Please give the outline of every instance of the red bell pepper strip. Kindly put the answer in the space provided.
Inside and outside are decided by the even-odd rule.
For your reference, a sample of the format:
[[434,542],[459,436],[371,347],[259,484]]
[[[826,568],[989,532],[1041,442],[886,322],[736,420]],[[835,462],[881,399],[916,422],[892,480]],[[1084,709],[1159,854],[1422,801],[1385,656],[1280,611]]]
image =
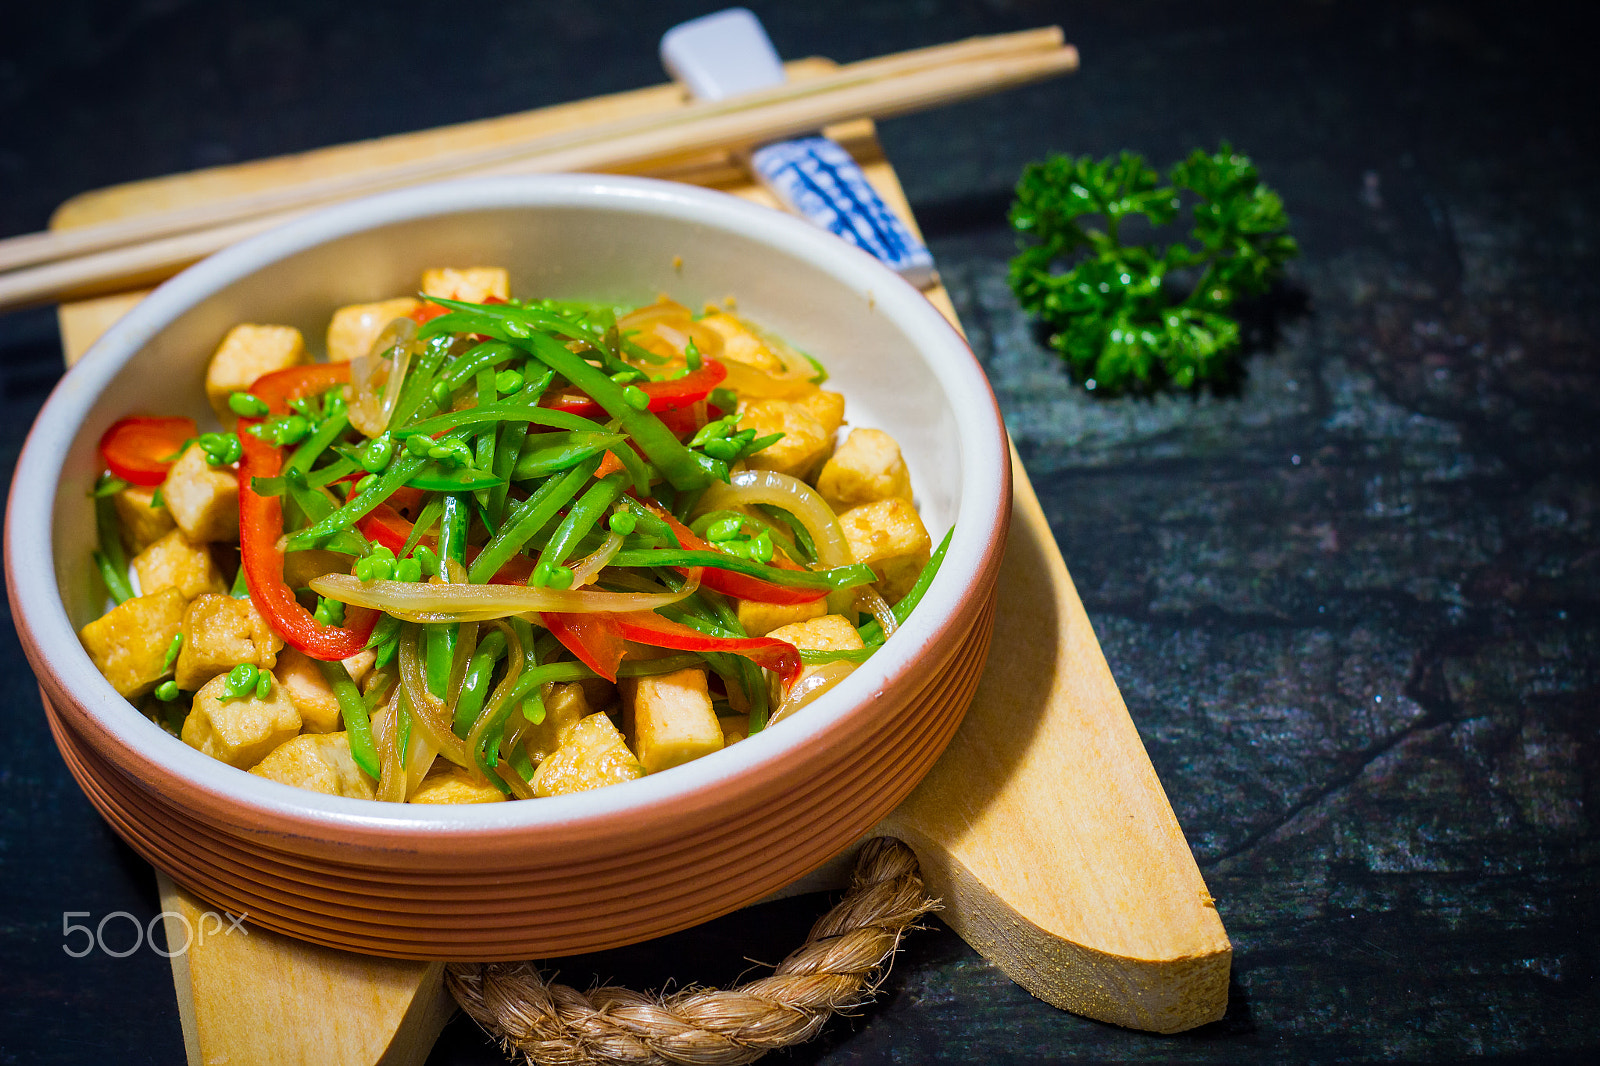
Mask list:
[[778,672],[786,690],[799,676],[802,666],[798,649],[790,643],[769,637],[749,638],[726,638],[712,636],[649,611],[622,613],[571,614],[544,612],[542,617],[547,628],[586,665],[613,682],[623,654],[623,640],[671,650],[736,654],[749,659],[760,666]]
[[[634,383],[649,397],[649,411],[656,413],[682,408],[703,399],[727,377],[727,369],[719,362],[710,358],[703,360],[701,367],[680,378],[656,381],[647,380]],[[601,405],[579,390],[568,388],[549,392],[540,402],[540,406],[590,418],[603,416],[605,412]]]
[[[241,557],[252,600],[259,613],[286,642],[314,659],[329,661],[345,659],[363,650],[379,615],[377,611],[349,608],[346,627],[322,625],[299,603],[283,576],[284,554],[277,545],[284,533],[281,498],[256,494],[252,479],[279,476],[283,458],[281,451],[247,431],[261,419],[240,418],[239,436],[243,449],[239,472]],[[290,401],[320,394],[349,380],[349,364],[339,363],[296,367],[264,375],[253,384],[250,391],[268,405],[270,414],[287,414]]]
[[585,665],[606,679],[615,682],[618,668],[627,646],[611,614],[543,612],[541,617],[546,628]]
[[[828,594],[826,590],[783,586],[729,570],[707,566],[703,568],[702,586],[730,597],[780,605],[795,605],[809,603],[822,599]],[[700,538],[668,512],[648,501],[640,501],[671,527],[684,549],[704,551],[717,551],[716,546]],[[781,569],[798,570],[802,568],[785,558],[776,555],[770,565]]]
[[135,485],[148,486],[161,484],[185,442],[194,438],[198,431],[195,420],[182,417],[129,417],[117,421],[101,437],[99,447],[106,465],[115,476]]

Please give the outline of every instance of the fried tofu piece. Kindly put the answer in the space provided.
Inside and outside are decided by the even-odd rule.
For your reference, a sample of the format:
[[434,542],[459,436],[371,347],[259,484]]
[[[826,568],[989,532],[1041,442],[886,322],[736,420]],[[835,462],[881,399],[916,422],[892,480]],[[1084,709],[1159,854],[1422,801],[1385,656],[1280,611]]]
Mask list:
[[895,498],[911,501],[912,497],[909,474],[898,444],[890,435],[877,429],[854,429],[823,466],[816,483],[817,491],[838,512],[860,504]]
[[309,733],[332,734],[341,727],[341,708],[331,686],[327,682],[317,661],[294,648],[285,647],[279,654],[273,671],[277,685],[283,688],[301,716],[304,729]]
[[825,615],[814,619],[785,626],[771,632],[766,636],[787,642],[804,651],[842,651],[862,649],[865,645],[857,629],[843,615]]
[[834,437],[844,423],[845,399],[842,393],[822,389],[818,389],[794,401],[822,426],[831,446]]
[[407,801],[414,804],[470,804],[504,801],[507,797],[490,782],[474,777],[469,771],[440,757],[436,761]]
[[503,267],[478,267],[464,268],[439,268],[426,270],[422,277],[422,292],[429,297],[440,297],[475,303],[483,303],[490,295],[506,301],[510,295],[508,273]]
[[619,685],[622,695],[627,732],[640,763],[648,773],[657,773],[723,748],[723,735],[708,692],[706,672],[698,668],[687,668],[672,673],[623,679]]
[[811,408],[818,407],[818,413],[828,415],[824,404],[790,400],[768,399],[747,402],[740,407],[738,429],[753,429],[758,437],[781,432],[784,436],[773,444],[744,460],[748,468],[769,469],[804,479],[829,453],[837,423],[831,428],[813,414]]
[[819,599],[808,603],[784,605],[739,599],[735,601],[738,621],[750,637],[763,636],[780,627],[818,617],[827,613],[826,599]]
[[225,426],[233,426],[238,418],[228,407],[228,396],[235,391],[246,391],[262,375],[308,362],[308,356],[301,333],[292,326],[241,324],[230,330],[211,358],[206,377],[206,393],[212,407]]
[[176,526],[173,517],[165,505],[155,503],[155,487],[131,486],[113,495],[113,501],[126,546],[132,554],[140,552]]
[[352,756],[347,732],[296,735],[277,747],[251,769],[250,773],[286,784],[326,794],[369,800],[375,798],[375,782],[361,771]]
[[549,696],[543,700],[545,715],[540,722],[529,727],[523,734],[524,747],[530,759],[537,763],[557,751],[563,743],[568,732],[583,719],[593,713],[582,681],[573,683],[552,685]]
[[238,699],[224,700],[226,675],[211,678],[197,693],[181,732],[181,739],[192,747],[241,769],[249,769],[264,760],[272,751],[296,736],[301,726],[300,715],[281,686],[274,685],[264,700],[253,693]]
[[180,591],[169,587],[151,594],[128,600],[82,628],[79,633],[81,642],[98,670],[123,697],[134,699],[151,691],[166,674],[165,659],[172,639],[181,632],[186,600]]
[[[283,642],[270,628],[250,600],[215,594],[203,594],[190,603],[183,617],[183,644],[176,663],[175,681],[182,690],[193,690],[237,665],[248,663],[270,671],[275,665]],[[274,693],[282,687],[274,685]]]
[[[774,630],[768,636],[791,643],[803,651],[849,651],[864,648],[865,644],[855,626],[842,615],[826,615],[815,619]],[[804,684],[807,679],[823,668],[819,665],[805,665],[791,690]]]
[[226,590],[226,583],[207,546],[190,541],[179,529],[173,529],[140,552],[132,561],[142,592],[147,595],[165,588],[175,588],[188,600],[205,593],[220,593]]
[[839,516],[840,525],[855,562],[868,564],[879,575],[878,590],[892,604],[902,598],[915,582],[931,553],[931,539],[919,515],[909,501],[899,498],[891,498],[854,507]]
[[603,713],[594,713],[585,717],[569,730],[561,746],[541,762],[533,781],[535,796],[545,797],[589,790],[643,777],[645,770],[608,716]]
[[765,341],[751,327],[735,316],[714,307],[709,309],[699,321],[702,325],[716,333],[722,341],[721,358],[750,366],[768,373],[780,373],[784,370],[782,362]]
[[419,300],[408,296],[362,304],[348,305],[335,311],[329,324],[326,336],[326,350],[330,362],[347,362],[370,354],[372,346],[386,327],[395,319],[410,316],[421,304]]
[[239,490],[237,477],[227,468],[213,468],[208,463],[204,452],[197,443],[189,446],[172,466],[162,487],[164,501],[176,524],[192,542],[219,541],[237,541],[239,534]]

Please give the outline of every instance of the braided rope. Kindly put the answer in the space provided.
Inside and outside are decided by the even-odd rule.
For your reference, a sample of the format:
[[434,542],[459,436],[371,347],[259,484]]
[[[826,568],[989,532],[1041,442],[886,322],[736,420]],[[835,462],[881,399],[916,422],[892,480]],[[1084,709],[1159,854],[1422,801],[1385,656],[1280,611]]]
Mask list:
[[903,933],[938,904],[926,897],[913,852],[891,838],[875,838],[864,845],[846,896],[813,926],[805,942],[767,976],[727,990],[690,988],[668,995],[647,995],[615,987],[596,987],[586,995],[570,987],[549,982],[531,962],[449,965],[447,984],[463,1010],[513,1054],[536,1066],[723,1066],[753,1062],[768,1051],[805,1042],[818,1034],[832,1014],[862,1005],[875,993]]

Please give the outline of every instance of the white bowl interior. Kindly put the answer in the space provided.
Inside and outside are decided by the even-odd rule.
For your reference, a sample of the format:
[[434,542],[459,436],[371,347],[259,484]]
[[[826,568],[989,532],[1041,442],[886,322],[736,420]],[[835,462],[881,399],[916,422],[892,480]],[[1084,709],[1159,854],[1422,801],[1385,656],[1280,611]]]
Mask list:
[[[152,727],[99,677],[71,632],[103,609],[90,558],[95,536],[88,491],[100,468],[95,444],[112,421],[129,414],[186,414],[210,420],[202,384],[207,358],[230,326],[243,321],[295,325],[319,354],[329,318],[337,306],[413,292],[423,269],[434,266],[502,265],[510,269],[513,294],[642,303],[664,293],[691,306],[733,298],[739,312],[820,359],[847,400],[847,426],[879,427],[898,439],[907,457],[919,509],[935,540],[957,525],[947,563],[922,609],[884,650],[826,698],[803,714],[717,756],[636,783],[574,798],[592,807],[643,800],[647,793],[684,787],[750,759],[777,757],[782,743],[801,743],[841,710],[876,693],[893,670],[915,654],[962,592],[988,542],[1005,448],[988,385],[960,337],[919,293],[868,257],[794,219],[714,193],[639,179],[561,176],[459,183],[402,192],[313,216],[224,252],[176,277],[107,333],[53,394],[19,464],[8,532],[13,552],[48,565],[23,568],[14,590],[52,664],[120,738],[180,761],[206,784],[274,806],[310,806],[334,817],[374,817],[373,805],[286,789],[209,760]],[[470,809],[406,810],[404,820],[460,823],[573,816],[585,808],[550,800]],[[27,515],[49,515],[49,523],[28,522]]]

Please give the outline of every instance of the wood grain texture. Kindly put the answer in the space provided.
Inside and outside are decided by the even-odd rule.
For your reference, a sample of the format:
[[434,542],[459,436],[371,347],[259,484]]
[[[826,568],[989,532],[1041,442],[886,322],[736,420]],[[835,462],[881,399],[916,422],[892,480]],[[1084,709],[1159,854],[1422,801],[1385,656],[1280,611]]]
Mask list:
[[[1012,532],[1001,574],[1001,601],[989,662],[971,709],[947,752],[916,792],[878,828],[915,848],[931,890],[944,899],[943,920],[1032,994],[1076,1013],[1135,1028],[1172,1033],[1220,1018],[1226,1006],[1231,951],[1225,931],[1130,718],[1025,472],[1013,454],[1015,493]],[[370,959],[263,933],[247,942],[210,941],[173,960],[180,1001],[191,997],[184,1025],[192,1065],[204,1062],[207,1047],[250,1048],[250,1034],[271,1021],[274,1057],[231,1061],[313,1061],[330,1064],[421,1061],[381,1056],[429,1044],[449,1011],[437,1009],[437,966]],[[52,225],[67,227],[271,185],[302,173],[376,166],[413,153],[450,151],[682,104],[678,88],[662,86],[495,119],[125,185],[77,196],[59,208]],[[771,196],[749,182],[725,153],[702,154],[661,164],[651,173],[717,188],[775,207]],[[60,320],[69,363],[143,293],[128,293],[61,307]],[[902,190],[867,121],[829,129],[856,157],[887,202],[912,219]],[[366,1035],[394,1034],[362,1043],[330,1030],[328,1002],[340,1002]],[[169,910],[197,906],[181,889],[163,887]],[[957,318],[947,294],[937,286],[926,295],[953,323]],[[792,77],[829,68],[828,60],[789,63]],[[802,879],[804,888],[830,887],[826,872]],[[217,996],[249,1007],[218,1007]],[[848,861],[834,861],[827,870],[848,870]]]

